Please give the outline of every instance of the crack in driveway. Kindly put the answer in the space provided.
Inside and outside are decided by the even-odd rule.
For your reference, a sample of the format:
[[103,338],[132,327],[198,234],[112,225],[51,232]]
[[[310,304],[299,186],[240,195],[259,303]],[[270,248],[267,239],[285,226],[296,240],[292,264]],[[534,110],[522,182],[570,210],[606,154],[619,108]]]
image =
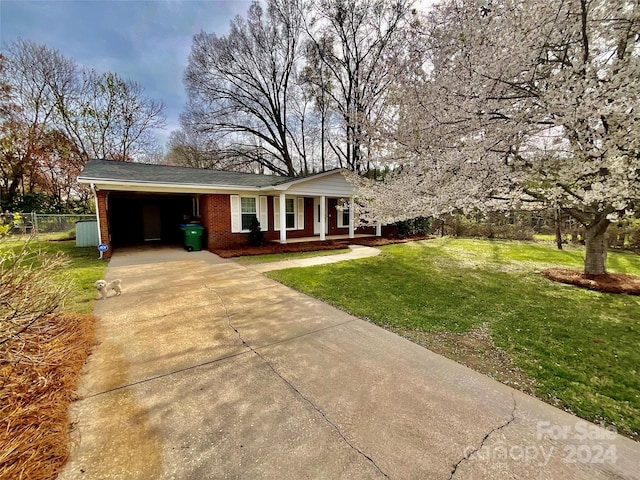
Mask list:
[[511,417],[505,422],[489,431],[482,439],[479,445],[475,448],[469,452],[465,453],[463,457],[455,463],[449,476],[449,480],[452,480],[456,473],[458,468],[464,461],[468,461],[471,457],[482,449],[485,443],[491,435],[505,428],[512,423],[515,419],[515,415],[517,406],[515,398],[514,393],[512,393],[513,407],[511,413]]
[[210,287],[206,286],[215,293],[224,309],[228,325],[236,334],[243,345],[253,353],[279,378],[305,402],[311,406],[336,432],[343,441],[343,442],[373,465],[378,472],[386,479],[390,479],[389,475],[383,471],[373,458],[364,452],[346,438],[336,423],[333,422],[320,407],[302,393],[295,385],[281,374],[263,355],[246,342],[237,328],[232,324],[229,312],[226,304],[223,299],[217,291]]

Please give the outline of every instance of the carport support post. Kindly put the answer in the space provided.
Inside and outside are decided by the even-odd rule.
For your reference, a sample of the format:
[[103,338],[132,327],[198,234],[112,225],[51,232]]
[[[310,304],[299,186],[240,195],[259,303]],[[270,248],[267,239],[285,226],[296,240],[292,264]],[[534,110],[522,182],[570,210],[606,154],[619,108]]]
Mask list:
[[326,197],[321,195],[320,200],[320,213],[319,211],[320,219],[320,240],[323,241],[326,239],[326,218],[325,220],[326,212]]
[[[91,184],[91,188],[93,192],[94,196],[96,215],[97,224],[98,232],[98,240],[99,244],[102,243],[102,237],[100,221],[100,207],[96,188],[95,188],[94,184]],[[102,251],[100,254],[100,258],[102,258]]]
[[352,239],[355,237],[354,218],[354,206],[355,206],[353,197],[350,197],[349,202],[349,238]]
[[[100,218],[100,206],[98,198],[97,190],[94,184],[92,182],[90,185],[91,190],[93,191],[95,204],[96,215],[98,234],[98,245],[102,244],[102,236]],[[99,259],[103,259],[103,252],[99,250]]]
[[279,198],[279,207],[280,239],[280,243],[285,245],[287,241],[286,234],[286,210],[285,193],[280,193]]

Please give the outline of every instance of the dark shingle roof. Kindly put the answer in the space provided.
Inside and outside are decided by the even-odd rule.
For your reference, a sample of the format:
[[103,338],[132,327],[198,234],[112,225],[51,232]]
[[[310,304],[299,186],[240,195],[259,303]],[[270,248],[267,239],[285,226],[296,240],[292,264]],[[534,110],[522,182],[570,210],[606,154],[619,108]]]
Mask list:
[[288,182],[294,178],[280,176],[255,174],[171,166],[104,160],[90,160],[86,165],[78,178],[87,182],[112,181],[142,183],[156,183],[182,185],[193,185],[251,187],[266,187]]

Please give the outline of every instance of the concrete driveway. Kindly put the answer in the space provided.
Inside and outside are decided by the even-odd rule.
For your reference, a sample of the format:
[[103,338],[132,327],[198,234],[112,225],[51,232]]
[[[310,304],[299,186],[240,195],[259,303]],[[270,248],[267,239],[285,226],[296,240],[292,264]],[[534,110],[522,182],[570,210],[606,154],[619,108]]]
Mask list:
[[552,407],[368,323],[279,284],[247,268],[205,252],[162,249],[114,252],[106,278],[122,278],[124,294],[97,303],[99,345],[89,359],[72,416],[76,423],[71,457],[60,479],[479,479],[483,478],[552,479],[640,479],[640,445]]

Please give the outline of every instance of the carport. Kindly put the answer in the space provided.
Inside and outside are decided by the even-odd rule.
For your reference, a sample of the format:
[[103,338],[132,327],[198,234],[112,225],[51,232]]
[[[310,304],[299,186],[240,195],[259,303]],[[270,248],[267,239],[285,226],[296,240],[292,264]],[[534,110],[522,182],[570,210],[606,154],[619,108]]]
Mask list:
[[182,242],[183,233],[180,229],[180,225],[198,216],[198,202],[197,195],[187,194],[167,194],[118,191],[109,192],[107,207],[112,244],[117,247],[155,243],[160,244],[178,244]]

